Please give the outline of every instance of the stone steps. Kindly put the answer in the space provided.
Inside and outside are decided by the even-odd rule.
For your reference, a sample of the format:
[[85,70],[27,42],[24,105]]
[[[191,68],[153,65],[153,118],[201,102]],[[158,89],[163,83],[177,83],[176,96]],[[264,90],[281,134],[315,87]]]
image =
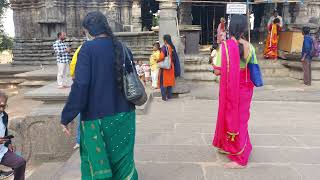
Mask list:
[[49,84],[51,82],[45,81],[25,81],[22,83],[18,84],[18,87],[23,88],[39,88]]

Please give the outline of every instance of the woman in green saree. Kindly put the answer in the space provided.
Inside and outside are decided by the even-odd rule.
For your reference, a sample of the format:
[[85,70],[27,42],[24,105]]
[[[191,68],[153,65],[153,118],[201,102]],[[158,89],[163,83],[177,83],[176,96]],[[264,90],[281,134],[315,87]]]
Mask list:
[[[66,134],[70,134],[68,124],[81,112],[80,154],[81,158],[81,171],[83,180],[138,180],[138,175],[135,167],[134,158],[135,128],[135,106],[127,101],[122,92],[122,65],[123,57],[121,49],[122,45],[114,36],[109,25],[106,17],[100,12],[91,12],[84,19],[83,26],[90,40],[84,43],[79,53],[75,72],[76,76],[70,92],[68,100],[63,110],[61,118],[61,122],[63,130]],[[127,71],[132,71],[131,66],[128,65]]]

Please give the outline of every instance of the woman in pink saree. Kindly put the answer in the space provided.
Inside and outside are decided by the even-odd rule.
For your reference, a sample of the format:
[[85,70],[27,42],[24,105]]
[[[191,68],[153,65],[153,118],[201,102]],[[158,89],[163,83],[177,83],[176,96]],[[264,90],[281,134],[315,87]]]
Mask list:
[[242,168],[246,167],[252,148],[248,131],[248,123],[250,116],[250,106],[252,98],[254,85],[250,79],[250,73],[247,64],[255,52],[253,47],[249,42],[242,38],[247,29],[247,20],[245,16],[241,15],[234,15],[231,20],[230,27],[230,31],[231,39],[226,41],[221,44],[220,52],[217,59],[217,64],[214,66],[216,75],[220,75],[220,83],[219,108],[215,134],[213,142],[213,146],[217,148],[220,153],[226,154],[231,161],[225,165],[225,168]]

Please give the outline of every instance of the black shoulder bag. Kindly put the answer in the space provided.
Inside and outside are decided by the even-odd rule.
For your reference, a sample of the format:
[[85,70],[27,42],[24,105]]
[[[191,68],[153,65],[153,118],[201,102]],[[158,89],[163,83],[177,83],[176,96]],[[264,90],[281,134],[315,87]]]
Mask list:
[[[148,98],[144,87],[138,76],[135,68],[133,64],[133,61],[128,49],[125,45],[122,44],[123,50],[123,58],[124,56],[123,63],[123,88],[126,99],[130,102],[138,106],[140,106],[146,103]],[[132,67],[132,72],[128,72],[126,68],[126,59],[128,58]]]

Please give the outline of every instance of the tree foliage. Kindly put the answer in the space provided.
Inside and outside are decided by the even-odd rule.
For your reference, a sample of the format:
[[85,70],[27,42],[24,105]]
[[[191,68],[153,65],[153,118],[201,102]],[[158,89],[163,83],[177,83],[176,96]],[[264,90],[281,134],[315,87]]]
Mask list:
[[0,0],[0,51],[6,50],[8,49],[12,49],[13,43],[13,39],[7,35],[4,31],[3,21],[2,20],[4,17],[6,11],[10,6],[9,1],[7,0]]

